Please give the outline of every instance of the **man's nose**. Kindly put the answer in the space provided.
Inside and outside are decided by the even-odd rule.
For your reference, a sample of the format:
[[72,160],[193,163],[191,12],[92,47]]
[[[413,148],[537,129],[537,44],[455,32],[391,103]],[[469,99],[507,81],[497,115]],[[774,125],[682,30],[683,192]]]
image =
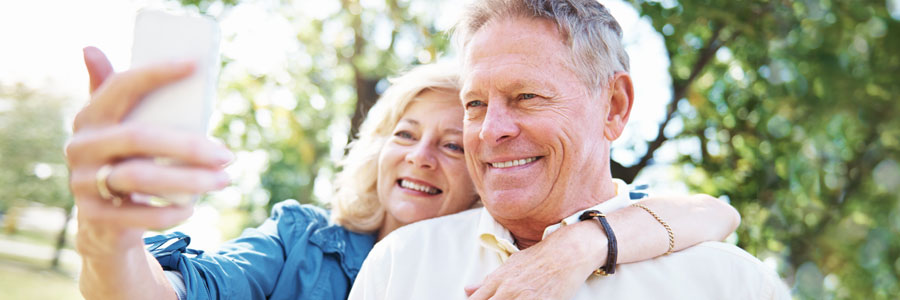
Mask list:
[[520,129],[507,103],[500,99],[496,99],[489,104],[484,118],[479,136],[481,140],[486,142],[490,145],[497,145],[513,138],[519,134]]
[[406,162],[414,166],[419,167],[426,169],[433,169],[437,166],[436,160],[433,153],[434,149],[423,139],[413,146],[407,154],[406,157]]

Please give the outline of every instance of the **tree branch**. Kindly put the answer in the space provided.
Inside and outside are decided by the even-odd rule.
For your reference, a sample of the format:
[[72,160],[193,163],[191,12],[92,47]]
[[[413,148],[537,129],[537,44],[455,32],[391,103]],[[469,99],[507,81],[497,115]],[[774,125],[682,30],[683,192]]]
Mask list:
[[[666,127],[674,117],[677,110],[678,104],[685,95],[691,85],[702,72],[717,52],[726,42],[719,39],[724,26],[717,26],[713,31],[712,35],[708,40],[706,44],[699,52],[698,58],[692,67],[690,75],[684,80],[680,81],[674,80],[673,89],[673,96],[667,107],[666,115],[663,121],[659,125],[656,138],[648,144],[648,149],[644,156],[634,165],[625,167],[615,161],[611,162],[611,168],[615,177],[619,178],[627,182],[631,182],[643,168],[645,168],[653,158],[655,151],[661,147],[664,142],[668,140],[664,133]],[[735,34],[729,38],[729,41],[737,35]]]

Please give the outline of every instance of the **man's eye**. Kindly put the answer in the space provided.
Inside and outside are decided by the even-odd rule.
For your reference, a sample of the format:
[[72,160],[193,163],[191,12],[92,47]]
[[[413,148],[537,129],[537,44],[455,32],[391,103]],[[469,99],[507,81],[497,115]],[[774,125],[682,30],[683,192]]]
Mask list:
[[466,103],[466,108],[475,107],[479,107],[487,105],[483,102],[479,100],[474,100]]
[[463,147],[457,144],[453,143],[449,143],[445,145],[445,147],[453,151],[456,151],[461,153],[465,151],[464,150]]
[[411,139],[413,138],[411,134],[409,132],[405,131],[399,131],[395,133],[394,136],[406,139]]
[[519,97],[522,100],[526,100],[536,98],[537,96],[536,94],[528,93],[522,93],[524,94],[520,94]]

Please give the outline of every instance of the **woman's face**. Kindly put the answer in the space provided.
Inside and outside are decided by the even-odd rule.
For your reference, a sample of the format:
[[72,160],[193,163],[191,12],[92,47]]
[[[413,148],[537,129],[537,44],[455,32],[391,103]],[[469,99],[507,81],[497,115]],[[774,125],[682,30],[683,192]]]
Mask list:
[[381,150],[378,162],[378,173],[377,192],[379,200],[386,210],[386,222],[395,222],[400,225],[459,212],[472,206],[476,198],[476,193],[472,182],[466,169],[462,144],[462,125],[463,111],[456,91],[446,90],[425,90],[407,108],[394,129],[392,135]]

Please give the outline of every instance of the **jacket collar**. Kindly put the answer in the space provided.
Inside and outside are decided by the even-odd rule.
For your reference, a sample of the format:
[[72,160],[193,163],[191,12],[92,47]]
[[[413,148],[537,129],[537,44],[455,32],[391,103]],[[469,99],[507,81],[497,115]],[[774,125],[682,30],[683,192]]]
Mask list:
[[355,278],[359,271],[364,260],[372,248],[375,242],[375,235],[359,233],[349,231],[343,227],[335,224],[329,224],[329,226],[322,227],[314,231],[310,237],[310,242],[320,248],[323,253],[334,253],[339,255],[341,266],[343,270],[350,279]]

